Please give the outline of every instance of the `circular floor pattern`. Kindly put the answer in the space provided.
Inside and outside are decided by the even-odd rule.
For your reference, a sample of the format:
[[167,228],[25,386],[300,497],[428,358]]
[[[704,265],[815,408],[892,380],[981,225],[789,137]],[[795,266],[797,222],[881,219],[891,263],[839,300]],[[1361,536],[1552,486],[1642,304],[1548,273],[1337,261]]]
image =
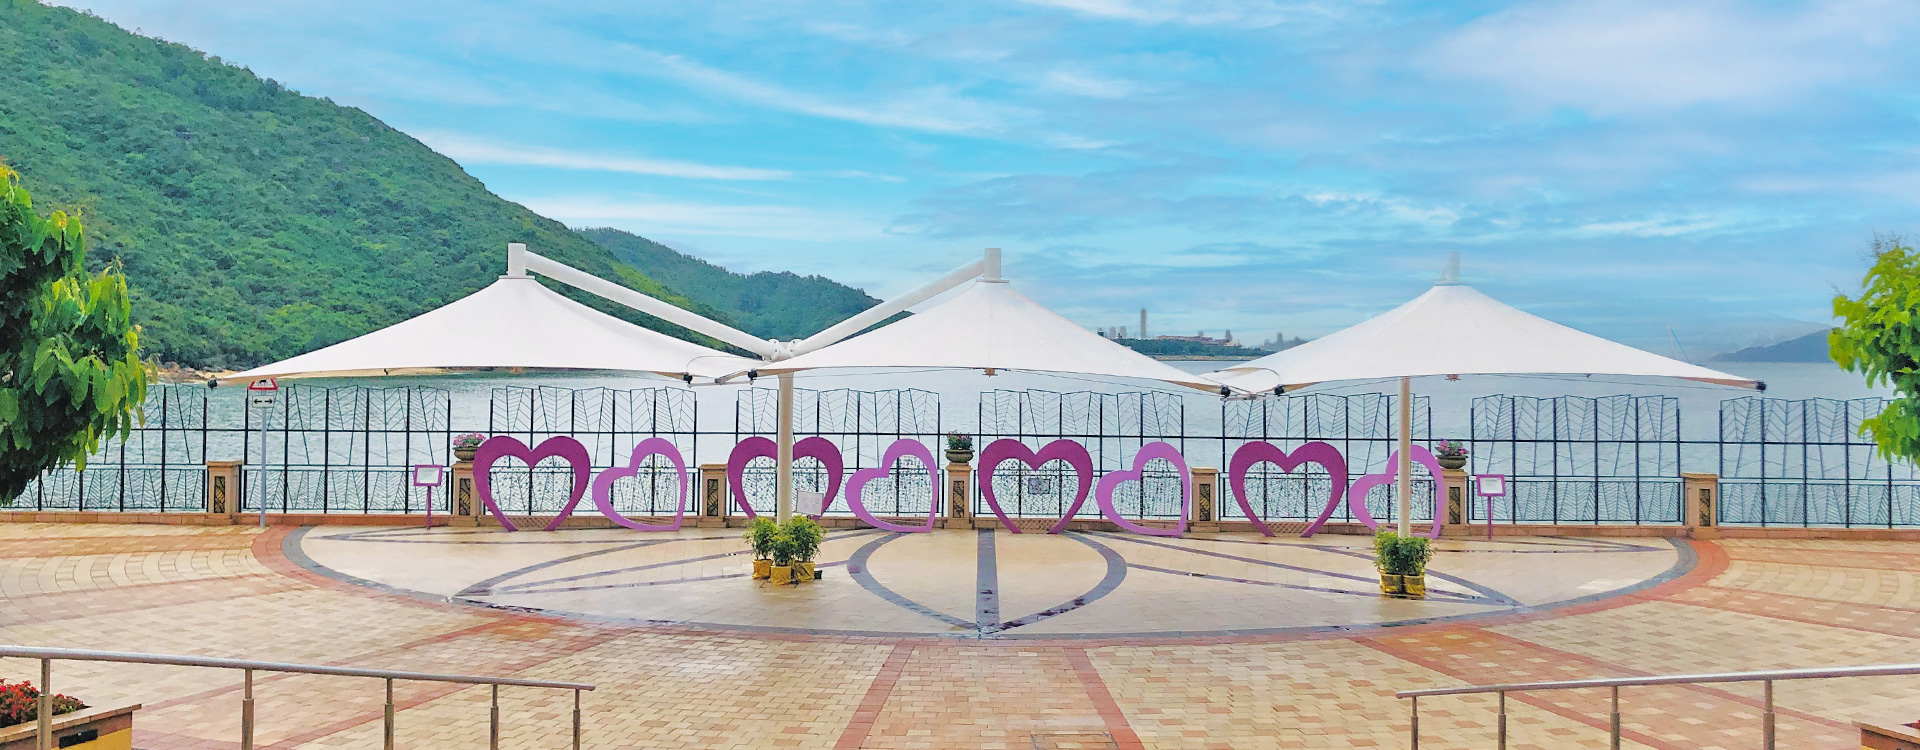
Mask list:
[[1619,595],[1683,575],[1695,564],[1690,546],[1670,540],[1540,537],[1485,540],[1446,539],[1429,571],[1429,598],[1421,602],[1379,597],[1369,538],[1348,536],[1267,539],[1251,534],[1197,534],[1175,539],[1114,533],[1020,534],[989,530],[950,530],[903,535],[870,529],[829,531],[819,559],[824,579],[802,587],[776,587],[752,580],[738,529],[692,529],[674,533],[591,530],[510,533],[490,529],[309,527],[288,535],[283,547],[291,560],[327,576],[415,595],[578,617],[759,632],[1012,639],[1285,634],[1343,631],[1525,611]]

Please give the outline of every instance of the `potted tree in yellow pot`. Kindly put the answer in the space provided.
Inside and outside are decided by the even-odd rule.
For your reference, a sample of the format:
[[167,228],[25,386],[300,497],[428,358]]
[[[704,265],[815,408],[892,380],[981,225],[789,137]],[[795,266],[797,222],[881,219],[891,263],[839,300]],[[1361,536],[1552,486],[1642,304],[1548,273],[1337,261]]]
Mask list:
[[795,582],[809,582],[818,578],[814,560],[822,544],[823,534],[821,527],[811,519],[804,516],[796,515],[790,519],[780,533],[786,537],[793,562]]
[[753,578],[757,580],[769,579],[771,573],[772,561],[775,538],[779,532],[778,526],[772,519],[762,516],[753,520],[743,537],[749,545],[753,555]]
[[1380,573],[1382,596],[1388,596],[1421,599],[1425,597],[1425,567],[1434,553],[1429,539],[1416,536],[1402,536],[1392,531],[1383,531],[1375,536],[1376,566]]

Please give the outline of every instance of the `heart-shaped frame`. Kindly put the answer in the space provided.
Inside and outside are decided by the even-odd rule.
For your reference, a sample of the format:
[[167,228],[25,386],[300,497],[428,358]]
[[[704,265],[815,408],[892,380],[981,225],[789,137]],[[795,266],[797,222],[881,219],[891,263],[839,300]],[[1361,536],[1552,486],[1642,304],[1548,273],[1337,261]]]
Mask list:
[[[1378,530],[1379,524],[1366,509],[1365,501],[1368,491],[1375,486],[1390,485],[1394,482],[1401,454],[1396,450],[1389,455],[1387,472],[1363,475],[1353,482],[1347,493],[1347,502],[1355,517],[1371,530]],[[1412,461],[1428,470],[1434,485],[1433,499],[1435,510],[1430,534],[1419,534],[1437,539],[1441,536],[1444,483],[1442,470],[1433,454],[1425,447],[1416,445],[1411,448]],[[1337,505],[1335,501],[1329,503],[1317,519],[1302,531],[1302,536],[1312,536],[1327,522]]]
[[[1101,478],[1097,486],[1096,494],[1100,509],[1107,519],[1126,530],[1145,535],[1171,537],[1183,536],[1190,512],[1191,493],[1191,478],[1188,467],[1178,448],[1164,441],[1156,441],[1142,446],[1136,454],[1132,468],[1110,472]],[[1178,523],[1171,529],[1152,528],[1134,523],[1120,514],[1113,503],[1113,493],[1121,483],[1142,480],[1145,466],[1153,459],[1166,459],[1175,465],[1180,480],[1181,496],[1181,510]]]
[[475,490],[487,510],[509,531],[519,531],[518,527],[504,514],[494,500],[490,482],[493,465],[498,459],[510,456],[520,458],[532,469],[544,458],[559,457],[567,459],[574,474],[574,482],[568,499],[559,516],[546,530],[552,530],[570,513],[587,491],[591,467],[591,458],[584,445],[570,436],[555,436],[542,441],[537,447],[529,448],[517,438],[497,434],[483,442],[475,452],[473,481]]
[[[634,449],[626,466],[604,469],[592,482],[592,496],[595,504],[601,514],[618,525],[640,531],[674,531],[681,528],[690,487],[685,462],[679,450],[671,441],[658,437],[652,437],[641,441]],[[618,479],[635,477],[646,459],[655,455],[665,455],[673,465],[677,482],[676,511],[671,524],[650,524],[633,521],[614,508],[612,501],[612,487]],[[565,518],[564,514],[552,523],[556,525]]]
[[1272,463],[1283,472],[1291,473],[1295,468],[1307,463],[1318,463],[1328,470],[1330,481],[1330,496],[1326,506],[1330,509],[1337,506],[1346,490],[1348,482],[1348,468],[1344,458],[1336,446],[1320,441],[1310,442],[1300,446],[1290,453],[1269,442],[1256,441],[1245,443],[1235,451],[1229,462],[1229,480],[1243,514],[1256,530],[1264,536],[1272,537],[1275,533],[1253,512],[1246,483],[1248,473],[1256,465],[1263,462]]
[[[883,454],[878,466],[855,471],[847,481],[846,492],[848,504],[855,516],[868,525],[888,531],[908,533],[931,532],[939,509],[938,497],[941,484],[939,472],[930,449],[920,441],[912,439],[900,439],[891,444]],[[867,509],[862,499],[863,488],[868,482],[889,476],[891,468],[900,459],[909,456],[919,459],[929,473],[931,494],[928,515],[924,526],[907,526],[886,521],[875,516]]]
[[[750,520],[759,517],[747,502],[744,490],[744,471],[753,458],[766,457],[778,460],[778,446],[773,440],[762,436],[753,436],[740,441],[730,453],[727,468],[727,481],[736,505]],[[793,457],[795,461],[804,457],[813,457],[822,463],[828,477],[828,488],[822,503],[822,511],[830,507],[842,484],[844,471],[844,461],[837,446],[824,437],[814,436],[797,441],[794,446]]]
[[1017,534],[1022,532],[1005,513],[997,499],[992,480],[993,473],[1002,462],[1012,459],[1020,460],[1030,468],[1038,469],[1054,459],[1063,461],[1073,468],[1078,480],[1074,499],[1064,514],[1049,528],[1048,533],[1058,533],[1074,518],[1093,489],[1093,461],[1087,449],[1079,443],[1068,439],[1055,439],[1036,452],[1016,439],[1003,438],[988,445],[980,454],[979,482],[982,494],[990,509],[1009,531]]

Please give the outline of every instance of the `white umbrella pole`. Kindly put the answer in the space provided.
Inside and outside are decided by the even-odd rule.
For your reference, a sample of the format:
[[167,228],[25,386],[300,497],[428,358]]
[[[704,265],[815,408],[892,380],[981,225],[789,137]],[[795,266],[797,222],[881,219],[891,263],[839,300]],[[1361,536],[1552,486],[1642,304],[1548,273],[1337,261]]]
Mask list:
[[1397,469],[1398,502],[1397,507],[1398,533],[1403,536],[1410,534],[1411,486],[1411,423],[1412,407],[1411,378],[1403,376],[1400,380],[1399,413],[1399,459]]
[[792,473],[794,457],[794,417],[793,412],[794,376],[791,372],[778,375],[779,382],[777,416],[779,422],[777,444],[776,519],[783,523],[791,517],[793,508],[793,486]]

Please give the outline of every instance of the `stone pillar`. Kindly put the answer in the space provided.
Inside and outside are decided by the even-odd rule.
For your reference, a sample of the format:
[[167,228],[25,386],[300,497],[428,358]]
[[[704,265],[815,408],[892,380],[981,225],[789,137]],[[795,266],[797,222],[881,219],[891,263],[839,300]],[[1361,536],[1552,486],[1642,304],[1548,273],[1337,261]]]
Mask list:
[[1712,473],[1682,472],[1684,502],[1682,524],[1687,527],[1689,536],[1696,538],[1717,538],[1717,526],[1718,474]]
[[944,528],[972,528],[969,485],[972,474],[971,464],[954,462],[948,464],[946,471],[946,517]]
[[1469,504],[1475,501],[1476,497],[1472,492],[1468,474],[1464,470],[1442,469],[1444,503],[1442,530],[1442,536],[1457,536],[1471,533],[1469,522]]
[[726,464],[700,464],[699,469],[699,486],[698,494],[699,512],[698,527],[725,527],[731,514],[731,504],[728,498],[728,485],[726,479]]
[[206,461],[206,512],[211,516],[223,518],[230,522],[242,512],[241,505],[242,497],[241,486],[244,461]]
[[1215,533],[1220,530],[1216,510],[1219,494],[1218,469],[1206,467],[1193,467],[1190,471],[1193,491],[1192,514],[1189,527],[1191,531],[1202,533]]
[[451,494],[449,526],[478,527],[480,517],[485,511],[474,489],[473,474],[473,462],[469,460],[456,460],[451,468],[452,480],[449,485]]

